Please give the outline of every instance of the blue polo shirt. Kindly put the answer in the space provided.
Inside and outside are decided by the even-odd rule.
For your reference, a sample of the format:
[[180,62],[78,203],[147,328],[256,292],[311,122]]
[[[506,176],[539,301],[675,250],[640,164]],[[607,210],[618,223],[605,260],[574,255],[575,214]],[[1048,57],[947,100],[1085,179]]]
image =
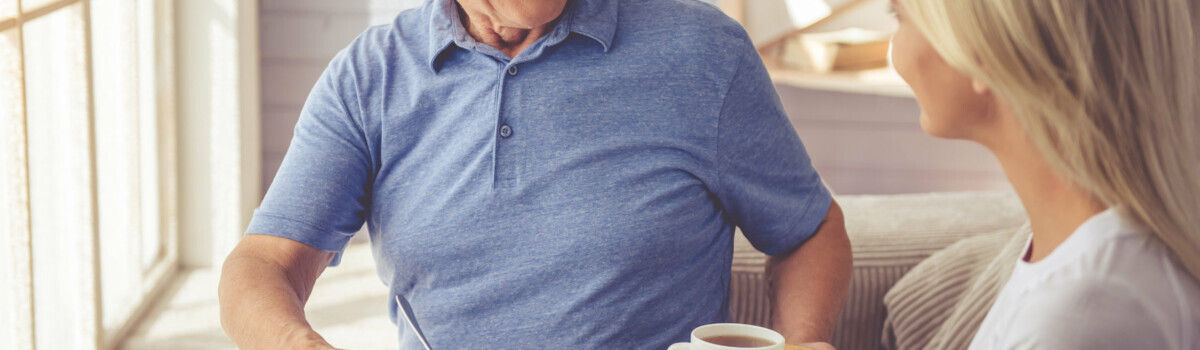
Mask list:
[[[784,112],[760,59],[743,29],[713,6],[690,0],[570,0],[555,29],[512,59],[468,36],[452,0],[431,0],[422,7],[400,13],[391,24],[370,28],[335,57],[309,95],[284,162],[246,232],[289,238],[326,251],[341,252],[354,232],[367,222],[379,274],[393,295],[407,299],[433,348],[662,349],[674,341],[686,341],[693,327],[727,320],[733,232],[739,226],[757,249],[772,255],[795,249],[813,234],[832,201]],[[409,344],[412,336],[400,318],[401,344]],[[395,320],[396,302],[388,302]]]

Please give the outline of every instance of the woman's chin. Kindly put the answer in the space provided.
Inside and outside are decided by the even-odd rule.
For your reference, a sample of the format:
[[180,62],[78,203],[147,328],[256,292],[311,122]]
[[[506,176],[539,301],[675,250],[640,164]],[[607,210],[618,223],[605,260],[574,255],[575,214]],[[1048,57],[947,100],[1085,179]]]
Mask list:
[[933,124],[928,117],[927,113],[921,112],[919,116],[919,124],[921,128],[926,134],[937,137],[942,137],[937,134],[937,130],[935,129]]
[[949,139],[962,139],[964,136],[957,133],[952,128],[948,128],[944,123],[935,123],[926,113],[922,112],[919,118],[919,123],[923,131],[927,134],[935,137]]

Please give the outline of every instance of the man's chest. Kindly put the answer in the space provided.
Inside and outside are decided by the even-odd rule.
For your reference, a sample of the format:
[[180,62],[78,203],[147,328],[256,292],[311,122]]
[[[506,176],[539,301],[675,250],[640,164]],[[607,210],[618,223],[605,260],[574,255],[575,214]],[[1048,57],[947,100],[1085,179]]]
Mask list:
[[672,234],[720,231],[720,209],[709,189],[717,177],[716,156],[719,116],[728,72],[671,69],[672,63],[661,60],[631,61],[604,55],[603,59],[550,59],[513,63],[460,54],[448,56],[439,73],[383,80],[383,86],[369,88],[369,131],[379,163],[372,185],[371,214],[381,233],[395,240],[427,247],[443,244],[488,247],[487,251],[503,251],[497,244],[534,244],[553,254],[626,239],[694,244]]
[[667,188],[700,184],[712,178],[720,108],[720,91],[710,79],[694,76],[671,76],[654,65],[617,69],[593,66],[604,74],[567,74],[554,63],[509,64],[472,62],[447,62],[443,73],[412,81],[403,80],[375,95],[369,105],[381,106],[370,111],[379,163],[375,182],[376,190],[403,191],[414,197],[433,192],[438,196],[457,193],[467,196],[492,190],[513,189],[519,193],[574,197],[603,189],[628,188],[649,184]]

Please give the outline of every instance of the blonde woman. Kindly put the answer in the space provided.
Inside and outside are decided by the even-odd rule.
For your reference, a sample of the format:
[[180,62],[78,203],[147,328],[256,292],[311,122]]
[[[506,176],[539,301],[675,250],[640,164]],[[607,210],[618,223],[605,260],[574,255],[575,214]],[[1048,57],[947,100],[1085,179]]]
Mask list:
[[921,127],[932,136],[976,141],[993,151],[1028,212],[1033,236],[972,341],[971,349],[1090,349],[1095,348],[1200,349],[1200,177],[1196,138],[1197,94],[1196,50],[1188,0],[892,0],[900,25],[893,41],[893,58],[897,71],[910,84],[922,108]]

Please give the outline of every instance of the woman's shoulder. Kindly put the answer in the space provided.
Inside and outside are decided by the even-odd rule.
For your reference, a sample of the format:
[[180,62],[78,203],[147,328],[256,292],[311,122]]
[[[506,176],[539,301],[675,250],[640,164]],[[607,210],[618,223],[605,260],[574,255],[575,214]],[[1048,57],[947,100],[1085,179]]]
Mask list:
[[1133,223],[1112,212],[1106,212],[1087,222],[1045,259],[1039,262],[1018,264],[1017,270],[1023,270],[1030,293],[1052,293],[1095,294],[1100,297],[1123,293],[1126,297],[1151,296],[1155,299],[1175,300],[1186,297],[1200,295],[1200,284],[1172,254],[1170,250],[1148,229]]
[[1164,302],[1172,300],[1185,301],[1189,297],[1193,299],[1200,295],[1200,284],[1172,254],[1169,248],[1150,231],[1140,228],[1121,227],[1118,233],[1089,249],[1057,272],[1058,285],[1069,284],[1069,286],[1062,286],[1064,290],[1079,293],[1092,293],[1101,289],[1110,293],[1127,293],[1131,296],[1147,295]]
[[1015,310],[1007,314],[1015,316],[1008,323],[1005,340],[1016,348],[1047,348],[1070,349],[1097,348],[1135,348],[1182,349],[1178,346],[1185,335],[1180,333],[1179,329],[1194,329],[1197,314],[1188,315],[1180,312],[1179,299],[1171,300],[1157,299],[1144,288],[1124,279],[1087,277],[1048,281],[1024,292],[1015,301]]
[[1117,234],[1110,235],[1088,246],[1071,259],[1064,259],[1049,269],[1030,277],[1038,279],[1028,284],[1026,294],[1031,298],[1048,298],[1066,302],[1081,302],[1089,300],[1130,303],[1138,301],[1148,306],[1155,305],[1177,309],[1200,303],[1200,284],[1171,253],[1164,244],[1147,230],[1119,228]]
[[1190,349],[1200,344],[1183,330],[1193,330],[1200,326],[1200,285],[1167,251],[1154,237],[1127,235],[1098,245],[1075,260],[1041,276],[1041,280],[1031,284],[1016,297],[1015,322],[1011,323],[1010,339],[1025,339],[1038,347],[1053,348],[1083,348],[1090,347],[1111,348],[1132,347],[1141,348]]

